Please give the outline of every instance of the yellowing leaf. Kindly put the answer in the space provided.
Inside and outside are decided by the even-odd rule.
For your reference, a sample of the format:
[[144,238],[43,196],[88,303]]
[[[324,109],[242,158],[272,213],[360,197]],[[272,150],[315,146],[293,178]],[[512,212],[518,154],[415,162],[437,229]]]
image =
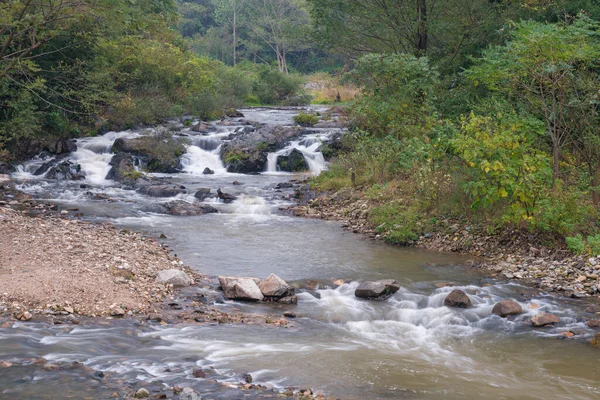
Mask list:
[[508,195],[507,191],[504,188],[500,188],[498,191],[499,195],[502,197],[507,197]]

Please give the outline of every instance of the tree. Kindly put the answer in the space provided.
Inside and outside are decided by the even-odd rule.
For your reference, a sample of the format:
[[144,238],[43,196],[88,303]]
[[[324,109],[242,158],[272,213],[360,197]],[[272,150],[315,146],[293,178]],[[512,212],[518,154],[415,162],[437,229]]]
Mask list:
[[344,52],[354,56],[366,53],[405,53],[420,56],[426,55],[433,59],[443,59],[448,63],[453,63],[475,46],[488,43],[495,30],[501,26],[503,13],[508,9],[502,1],[496,2],[485,0],[450,0],[446,1],[430,0],[308,0],[315,33],[321,44],[330,50]]
[[272,50],[276,57],[278,67],[281,72],[285,73],[289,72],[287,61],[287,57],[290,52],[300,50],[304,48],[308,45],[307,34],[307,29],[310,25],[310,17],[300,0],[246,0],[251,3],[249,8],[254,11],[251,24],[254,34],[261,39],[266,46]]
[[516,24],[514,29],[510,32],[510,41],[504,46],[496,46],[486,50],[477,64],[469,70],[468,74],[476,84],[482,83],[493,91],[506,94],[516,102],[525,106],[534,114],[544,121],[552,148],[554,184],[560,173],[560,157],[563,147],[574,138],[573,124],[587,113],[581,113],[581,108],[596,108],[597,90],[593,85],[581,85],[589,80],[590,73],[596,69],[600,55],[600,46],[598,46],[598,34],[600,27],[597,23],[582,16],[574,23],[547,24],[529,21]]

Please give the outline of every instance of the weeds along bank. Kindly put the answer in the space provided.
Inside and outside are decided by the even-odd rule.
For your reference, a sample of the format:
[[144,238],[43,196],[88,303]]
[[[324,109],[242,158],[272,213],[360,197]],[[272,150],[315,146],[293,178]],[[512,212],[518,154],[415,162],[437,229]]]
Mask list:
[[[598,23],[583,15],[572,21],[555,23],[522,22],[514,25],[505,44],[489,48],[460,76],[450,83],[427,58],[405,55],[366,55],[357,62],[353,77],[363,90],[361,96],[348,110],[348,123],[351,129],[342,152],[324,173],[312,181],[314,189],[338,194],[325,201],[336,205],[329,207],[318,198],[313,214],[332,212],[352,225],[378,236],[393,244],[413,244],[486,256],[508,263],[497,272],[510,278],[518,276],[536,281],[544,288],[564,289],[579,294],[597,292],[598,278],[595,256],[600,255],[600,231],[598,227],[600,127],[595,99],[597,95]],[[528,273],[529,264],[537,258],[545,260]],[[557,278],[544,283],[543,278],[553,275]]]

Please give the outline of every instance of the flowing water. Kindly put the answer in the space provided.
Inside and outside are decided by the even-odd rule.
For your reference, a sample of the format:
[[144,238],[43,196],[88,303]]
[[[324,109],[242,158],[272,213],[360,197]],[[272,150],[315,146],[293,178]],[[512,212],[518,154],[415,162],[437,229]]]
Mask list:
[[[250,372],[256,381],[278,387],[308,387],[346,399],[462,399],[468,397],[498,399],[600,399],[600,351],[584,343],[594,332],[584,327],[581,308],[576,301],[532,294],[527,288],[489,279],[464,266],[466,259],[460,256],[386,246],[343,231],[337,223],[289,217],[279,212],[279,207],[291,204],[284,191],[276,189],[277,183],[305,176],[276,172],[273,159],[295,148],[304,154],[314,174],[327,167],[317,147],[328,131],[315,131],[271,155],[264,175],[228,174],[219,157],[219,146],[236,127],[219,127],[211,136],[193,136],[183,161],[184,173],[157,176],[169,182],[185,185],[191,194],[176,197],[190,202],[197,187],[220,188],[239,197],[231,205],[213,199],[207,199],[220,213],[194,217],[178,217],[155,213],[155,203],[174,200],[150,198],[105,179],[111,155],[108,150],[116,138],[143,135],[144,131],[109,133],[102,137],[79,139],[78,150],[69,157],[81,164],[86,181],[56,183],[32,174],[44,161],[37,159],[21,167],[16,176],[23,190],[66,207],[78,207],[89,219],[105,220],[155,236],[166,234],[164,242],[188,264],[200,272],[211,275],[266,276],[272,272],[291,282],[314,281],[321,284],[316,292],[301,292],[297,306],[251,305],[228,302],[220,306],[225,310],[280,314],[288,309],[298,316],[291,328],[236,325],[141,325],[127,320],[74,326],[17,323],[12,328],[0,328],[0,359],[17,361],[41,357],[54,362],[78,362],[131,383],[158,380],[167,385],[195,386],[210,398],[236,398],[207,384],[199,386],[190,373],[195,366],[216,368],[214,377],[221,382],[239,382],[243,373]],[[56,393],[85,392],[103,399],[110,392],[99,380],[87,379],[78,371],[48,371],[26,365],[0,371],[0,398],[56,398]],[[361,301],[353,296],[358,281],[391,278],[401,281],[402,289],[386,302]],[[290,124],[294,110],[243,109],[247,119],[265,123]],[[525,313],[511,320],[490,315],[494,303],[512,297],[522,304]],[[457,286],[468,293],[474,305],[470,310],[444,308],[445,295]],[[563,319],[556,328],[534,329],[526,322],[533,314],[545,311],[555,313]],[[557,340],[566,330],[585,330],[579,339]],[[334,289],[325,285],[337,278],[348,282]],[[94,200],[90,193],[109,195],[113,201]],[[201,174],[207,166],[215,171],[214,175]]]

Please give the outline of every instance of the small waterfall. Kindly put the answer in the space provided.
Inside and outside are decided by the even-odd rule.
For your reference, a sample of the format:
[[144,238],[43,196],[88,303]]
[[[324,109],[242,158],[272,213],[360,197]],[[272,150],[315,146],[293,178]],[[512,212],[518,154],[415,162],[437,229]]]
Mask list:
[[121,132],[109,132],[104,135],[91,138],[83,138],[77,140],[77,150],[71,155],[72,159],[81,166],[81,169],[85,176],[87,181],[94,184],[103,184],[108,182],[105,179],[111,168],[109,164],[115,154],[110,152],[115,141],[120,138],[132,138],[139,137],[140,133],[129,131],[123,131]]
[[198,147],[206,151],[212,152],[218,149],[221,145],[221,141],[217,139],[210,137],[203,137],[192,140],[193,145]]
[[14,179],[21,180],[36,180],[43,179],[46,173],[39,175],[34,175],[34,172],[45,163],[53,160],[53,158],[41,158],[37,156],[36,157],[28,161],[23,164],[16,166],[16,171],[12,175]]
[[293,142],[285,148],[274,153],[269,153],[267,157],[267,163],[266,172],[271,173],[279,172],[277,168],[277,159],[281,156],[287,156],[294,150],[299,151],[304,157],[312,175],[318,175],[327,168],[327,164],[322,153],[317,151],[321,144],[321,142],[318,137],[309,136]]
[[184,171],[194,175],[202,175],[205,168],[209,168],[218,174],[222,174],[226,173],[226,168],[224,167],[220,157],[220,145],[212,150],[206,150],[196,145],[192,145],[187,147],[187,153],[182,157],[181,162],[184,168]]
[[98,153],[93,150],[85,148],[78,148],[78,150],[72,154],[75,161],[81,166],[81,170],[84,174],[86,178],[90,183],[99,184],[105,183],[107,179],[105,179],[111,168],[110,163],[114,155],[114,154],[106,152],[104,153]]

